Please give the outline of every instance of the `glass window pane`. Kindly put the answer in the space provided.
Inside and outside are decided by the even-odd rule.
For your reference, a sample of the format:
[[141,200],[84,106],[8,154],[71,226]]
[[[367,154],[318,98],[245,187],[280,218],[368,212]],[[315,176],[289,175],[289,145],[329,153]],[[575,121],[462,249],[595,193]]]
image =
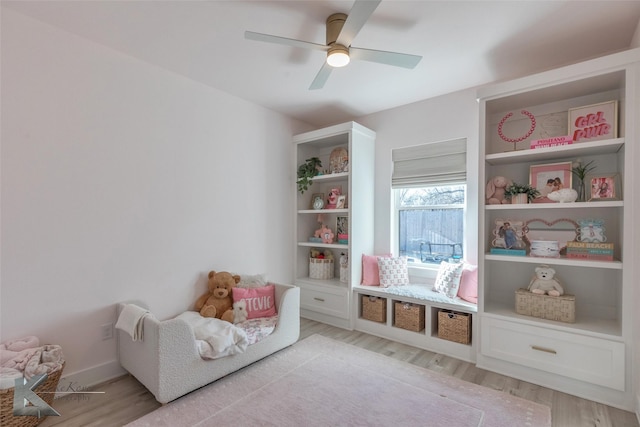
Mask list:
[[463,259],[465,186],[461,185],[436,187],[403,189],[398,190],[399,248],[400,255],[408,256],[411,262],[439,264],[442,260]]

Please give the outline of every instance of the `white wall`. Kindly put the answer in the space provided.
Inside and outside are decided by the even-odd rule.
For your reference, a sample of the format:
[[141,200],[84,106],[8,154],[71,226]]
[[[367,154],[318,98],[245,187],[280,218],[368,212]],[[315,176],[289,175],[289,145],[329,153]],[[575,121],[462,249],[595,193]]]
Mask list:
[[[29,335],[39,336],[43,342],[62,344],[67,362],[65,376],[98,366],[116,367],[116,340],[101,341],[101,325],[115,321],[115,303],[129,299],[143,299],[160,318],[175,315],[191,305],[205,289],[205,276],[210,269],[251,273],[266,272],[272,280],[292,280],[291,254],[291,229],[293,200],[285,189],[291,188],[291,135],[310,128],[281,115],[2,8],[2,27],[1,290],[1,341]],[[107,376],[112,371],[103,369],[100,375]]]
[[[478,143],[479,115],[475,89],[470,89],[426,100],[359,118],[358,122],[376,131],[375,177],[375,253],[396,252],[395,244],[391,229],[393,204],[391,185],[392,162],[391,155],[392,149],[417,145],[432,142],[463,138],[467,138],[467,173],[470,178],[478,175]],[[477,238],[473,238],[477,233],[477,197],[478,193],[477,180],[469,179],[467,193],[468,203],[466,235],[470,237],[464,257],[471,262],[477,261]]]

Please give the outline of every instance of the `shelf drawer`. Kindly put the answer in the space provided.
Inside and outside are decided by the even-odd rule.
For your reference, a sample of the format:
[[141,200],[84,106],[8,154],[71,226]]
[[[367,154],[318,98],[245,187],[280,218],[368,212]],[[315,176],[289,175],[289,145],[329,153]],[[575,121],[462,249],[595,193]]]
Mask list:
[[346,319],[349,319],[349,301],[348,294],[346,289],[336,289],[336,291],[328,291],[305,286],[305,287],[300,286],[301,290],[301,300],[300,302],[301,308],[321,313]]
[[624,344],[620,342],[562,332],[541,327],[531,326],[484,316],[481,325],[481,351],[484,355],[529,367],[618,390],[625,391],[625,378],[624,374],[625,360]]

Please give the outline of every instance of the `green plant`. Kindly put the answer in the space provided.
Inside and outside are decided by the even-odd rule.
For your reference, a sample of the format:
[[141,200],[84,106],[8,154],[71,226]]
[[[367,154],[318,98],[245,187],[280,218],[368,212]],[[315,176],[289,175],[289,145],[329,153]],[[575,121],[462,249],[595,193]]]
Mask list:
[[586,163],[586,164],[582,165],[579,158],[574,164],[575,166],[570,170],[579,180],[583,182],[589,172],[596,169],[595,165],[592,166],[593,160]]
[[298,181],[297,179],[298,190],[300,193],[304,193],[312,183],[312,178],[318,175],[319,170],[322,166],[321,160],[317,157],[312,157],[305,160],[305,163],[301,164],[298,168],[297,175]]
[[537,189],[532,186],[528,184],[522,184],[514,183],[510,185],[505,189],[505,196],[510,198],[517,194],[527,194],[528,201],[531,201],[540,195],[540,193]]

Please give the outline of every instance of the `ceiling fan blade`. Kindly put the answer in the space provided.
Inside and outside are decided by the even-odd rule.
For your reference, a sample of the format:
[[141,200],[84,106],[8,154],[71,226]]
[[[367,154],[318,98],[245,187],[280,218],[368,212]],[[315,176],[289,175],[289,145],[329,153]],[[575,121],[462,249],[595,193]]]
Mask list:
[[322,67],[314,79],[309,88],[309,90],[315,90],[323,88],[324,85],[328,79],[331,73],[332,69],[325,61]]
[[335,43],[345,46],[350,46],[353,40],[362,28],[373,12],[381,2],[381,0],[356,0],[350,11],[342,29]]
[[353,59],[363,60],[367,61],[374,62],[411,69],[412,69],[421,61],[422,56],[400,53],[351,47],[349,50],[350,56]]
[[318,50],[322,51],[326,51],[329,49],[326,45],[303,41],[301,40],[287,38],[265,34],[248,31],[245,31],[245,37],[246,39],[273,43],[302,48]]

